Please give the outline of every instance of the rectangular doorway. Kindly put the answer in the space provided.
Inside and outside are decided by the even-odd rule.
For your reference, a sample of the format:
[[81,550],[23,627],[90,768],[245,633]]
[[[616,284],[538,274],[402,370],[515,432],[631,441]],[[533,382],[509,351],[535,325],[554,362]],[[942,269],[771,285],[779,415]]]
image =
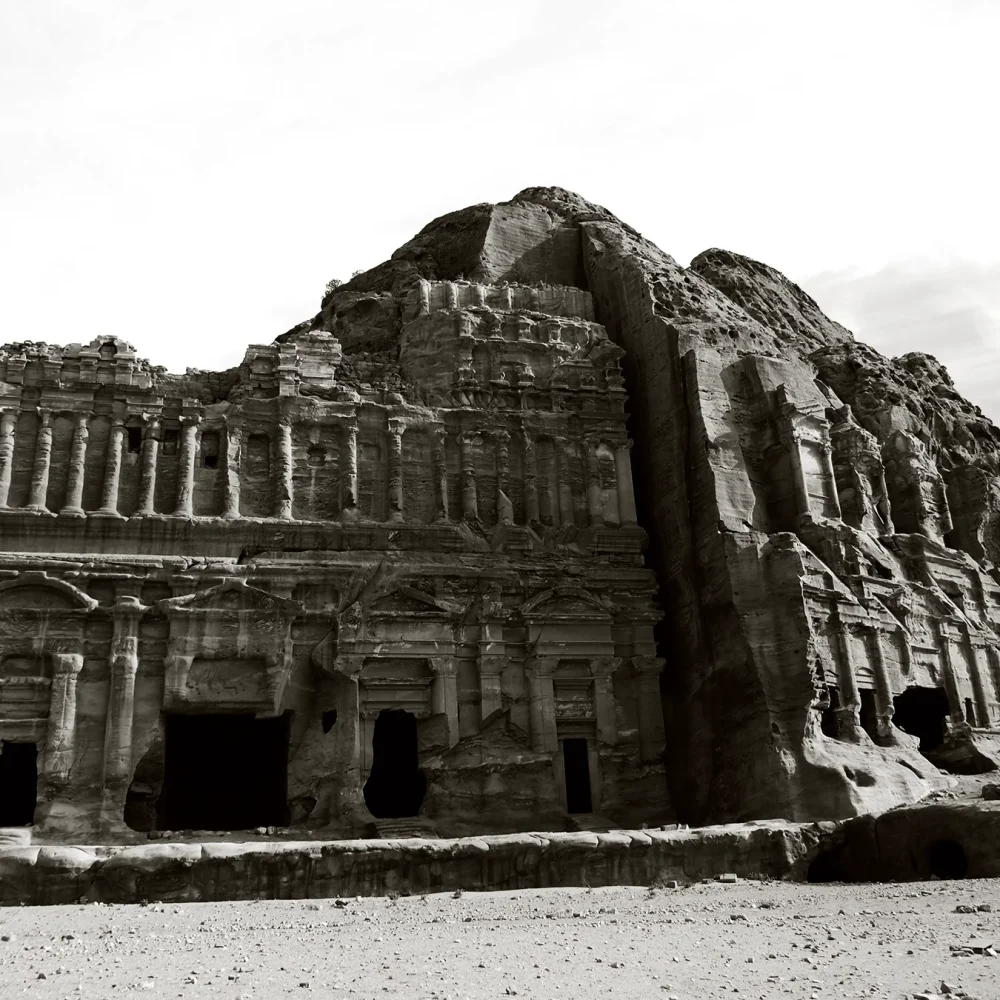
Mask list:
[[289,739],[289,717],[287,713],[279,717],[262,719],[246,714],[167,715],[165,719],[164,780],[159,805],[157,827],[166,830],[249,830],[262,826],[282,826],[288,823],[287,790],[287,763]]
[[588,741],[584,738],[567,738],[562,741],[564,762],[567,812],[572,813],[592,813],[592,801]]
[[37,745],[33,743],[21,743],[4,740],[0,745],[0,827],[33,826],[37,794]]

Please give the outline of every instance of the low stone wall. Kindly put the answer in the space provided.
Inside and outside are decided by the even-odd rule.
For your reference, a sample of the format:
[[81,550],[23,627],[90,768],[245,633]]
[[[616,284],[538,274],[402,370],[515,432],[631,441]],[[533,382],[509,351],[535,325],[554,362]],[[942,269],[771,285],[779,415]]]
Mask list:
[[44,846],[0,847],[0,903],[8,905],[102,902],[247,900],[261,898],[318,898],[347,895],[534,888],[556,886],[646,885],[658,879],[694,880],[729,872],[745,877],[757,875],[788,879],[805,879],[809,864],[838,828],[833,822],[803,825],[771,821],[694,829],[522,834],[443,840],[381,840],[220,843],[157,842],[139,846],[106,847]]

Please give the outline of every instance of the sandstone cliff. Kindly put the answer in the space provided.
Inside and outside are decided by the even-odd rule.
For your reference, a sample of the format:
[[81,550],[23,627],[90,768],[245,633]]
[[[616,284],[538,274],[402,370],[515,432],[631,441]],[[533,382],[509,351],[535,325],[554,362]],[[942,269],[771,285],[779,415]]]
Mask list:
[[995,766],[974,744],[995,724],[1000,667],[997,646],[1000,600],[996,575],[999,431],[957,392],[935,359],[913,353],[892,361],[857,342],[801,289],[770,267],[726,250],[706,250],[685,268],[609,212],[559,188],[530,188],[500,205],[478,205],[436,219],[383,263],[326,295],[319,315],[298,329],[323,329],[360,357],[397,350],[405,312],[405,290],[421,279],[583,289],[592,295],[596,319],[622,349],[639,520],[650,533],[648,560],[657,573],[665,618],[657,638],[667,665],[661,678],[671,796],[679,817],[694,822],[780,816],[803,819],[843,816],[922,797],[938,765],[975,769]]

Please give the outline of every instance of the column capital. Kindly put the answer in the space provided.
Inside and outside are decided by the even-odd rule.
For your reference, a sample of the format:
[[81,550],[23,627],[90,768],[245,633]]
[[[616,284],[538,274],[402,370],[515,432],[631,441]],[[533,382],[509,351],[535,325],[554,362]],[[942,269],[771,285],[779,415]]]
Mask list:
[[185,427],[196,426],[201,423],[201,414],[181,414],[178,419],[181,425]]
[[40,421],[40,428],[46,428],[50,426],[53,412],[52,408],[39,406],[36,411]]
[[404,417],[396,416],[390,416],[387,422],[389,434],[395,436],[401,436],[405,431],[407,423]]
[[642,656],[633,656],[631,660],[633,667],[637,673],[641,675],[648,674],[654,674],[658,676],[666,668],[666,662],[665,658],[641,655]]
[[57,676],[75,676],[79,674],[83,665],[84,658],[82,653],[72,653],[58,652],[49,654],[51,658],[53,667],[53,673]]
[[482,654],[479,661],[481,674],[491,676],[499,676],[510,662],[511,658],[506,654]]
[[456,658],[452,656],[447,656],[443,657],[434,657],[428,658],[434,675],[440,677],[457,676],[458,667]]

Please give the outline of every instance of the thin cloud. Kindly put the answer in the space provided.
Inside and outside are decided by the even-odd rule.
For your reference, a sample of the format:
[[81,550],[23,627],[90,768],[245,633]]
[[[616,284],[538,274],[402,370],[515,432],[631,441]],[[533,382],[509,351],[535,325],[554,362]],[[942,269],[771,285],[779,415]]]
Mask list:
[[915,351],[931,354],[946,366],[958,389],[993,419],[1000,421],[1000,386],[996,380],[1000,365],[1000,262],[986,263],[960,259],[941,261],[918,259],[891,263],[869,274],[853,268],[822,272],[799,282],[827,314],[852,330],[857,338],[891,357]]

